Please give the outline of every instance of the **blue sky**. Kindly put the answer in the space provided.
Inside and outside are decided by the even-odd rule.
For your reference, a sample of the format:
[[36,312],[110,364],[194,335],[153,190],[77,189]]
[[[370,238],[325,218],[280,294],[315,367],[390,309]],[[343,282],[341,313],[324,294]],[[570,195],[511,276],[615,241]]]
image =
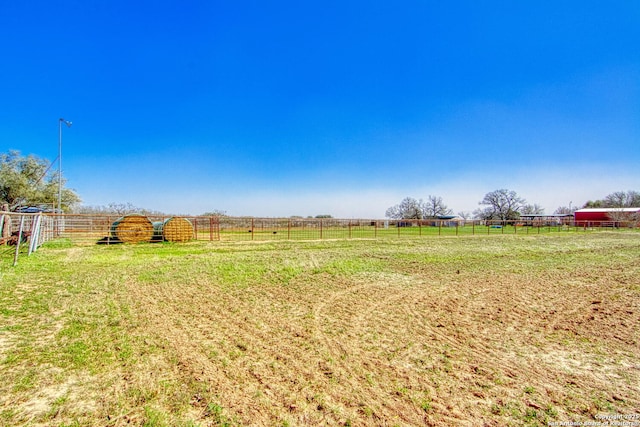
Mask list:
[[588,1],[538,2],[334,1],[312,2],[274,1],[0,1],[0,35],[4,41],[0,70],[0,152],[15,149],[51,160],[57,157],[59,117],[73,121],[73,127],[63,130],[63,170],[69,186],[77,191],[86,205],[125,203],[170,213],[197,214],[217,209],[232,215],[277,216],[330,214],[342,218],[383,218],[387,208],[407,197],[439,196],[455,211],[473,211],[486,192],[506,187],[551,212],[561,205],[579,205],[618,190],[640,190],[640,3],[634,0],[603,2]]

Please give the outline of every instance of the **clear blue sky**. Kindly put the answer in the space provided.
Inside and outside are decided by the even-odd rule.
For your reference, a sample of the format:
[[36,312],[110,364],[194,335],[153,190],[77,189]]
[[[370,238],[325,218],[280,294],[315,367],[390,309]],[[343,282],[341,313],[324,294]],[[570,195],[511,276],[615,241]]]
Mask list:
[[0,34],[3,44],[0,65],[0,151],[15,150],[53,160],[57,157],[59,117],[73,121],[73,128],[63,130],[63,170],[69,186],[77,191],[86,205],[125,203],[170,213],[197,214],[217,209],[232,215],[277,216],[330,214],[336,217],[383,218],[387,208],[407,196],[426,199],[429,194],[439,196],[455,211],[473,211],[486,192],[504,187],[516,191],[529,202],[542,204],[549,214],[560,205],[579,205],[618,190],[640,190],[640,1],[458,1],[319,1],[16,1],[0,0]]

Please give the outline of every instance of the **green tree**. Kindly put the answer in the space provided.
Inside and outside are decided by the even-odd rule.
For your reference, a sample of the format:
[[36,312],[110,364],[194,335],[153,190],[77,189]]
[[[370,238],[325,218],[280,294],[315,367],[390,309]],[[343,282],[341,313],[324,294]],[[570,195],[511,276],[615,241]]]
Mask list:
[[[7,153],[0,153],[0,204],[8,204],[11,211],[23,206],[45,206],[52,207],[57,205],[58,195],[58,174],[50,171],[50,162],[32,155],[22,156],[19,151],[12,150]],[[63,211],[67,211],[81,199],[73,190],[63,187],[66,181],[62,179],[62,186],[61,203]]]

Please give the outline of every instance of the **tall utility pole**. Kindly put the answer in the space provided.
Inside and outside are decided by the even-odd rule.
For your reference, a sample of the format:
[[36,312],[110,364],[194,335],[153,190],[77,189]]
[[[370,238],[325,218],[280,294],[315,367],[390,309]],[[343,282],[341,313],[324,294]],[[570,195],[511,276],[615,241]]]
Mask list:
[[58,146],[59,152],[58,159],[59,163],[58,182],[58,200],[57,213],[62,213],[61,207],[62,193],[62,125],[63,123],[67,125],[67,127],[71,127],[72,123],[71,121],[67,121],[61,117],[59,120],[59,148]]

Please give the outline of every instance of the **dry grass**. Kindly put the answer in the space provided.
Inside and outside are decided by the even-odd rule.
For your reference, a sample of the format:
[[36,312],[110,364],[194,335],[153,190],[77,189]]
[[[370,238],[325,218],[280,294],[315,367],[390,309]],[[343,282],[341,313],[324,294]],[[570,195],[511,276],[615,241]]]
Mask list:
[[5,326],[0,328],[0,373],[8,380],[0,386],[0,423],[35,425],[269,425],[412,425],[457,426],[547,425],[551,421],[592,421],[598,413],[640,413],[640,353],[639,349],[640,301],[640,241],[637,234],[604,233],[574,236],[442,238],[393,241],[346,241],[155,245],[45,249],[14,270],[4,269],[1,307]]

